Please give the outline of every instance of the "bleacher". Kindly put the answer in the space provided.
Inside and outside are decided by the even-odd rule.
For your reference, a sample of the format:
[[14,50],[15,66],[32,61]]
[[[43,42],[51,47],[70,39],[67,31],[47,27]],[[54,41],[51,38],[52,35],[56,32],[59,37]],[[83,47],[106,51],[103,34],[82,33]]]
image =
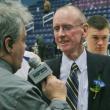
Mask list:
[[110,20],[110,6],[107,4],[110,4],[110,1],[108,0],[50,0],[51,4],[52,4],[52,8],[50,13],[46,14],[43,11],[43,1],[39,0],[41,1],[35,2],[37,3],[29,7],[29,9],[32,13],[34,17],[34,27],[31,31],[33,32],[28,32],[28,34],[26,42],[28,46],[29,47],[33,46],[36,41],[38,36],[42,37],[45,43],[45,45],[50,44],[54,42],[53,39],[54,41],[52,26],[52,19],[53,15],[57,8],[59,8],[59,7],[70,3],[74,4],[74,5],[79,7],[85,14],[87,18],[93,15],[97,15],[97,14],[105,16],[106,18]]

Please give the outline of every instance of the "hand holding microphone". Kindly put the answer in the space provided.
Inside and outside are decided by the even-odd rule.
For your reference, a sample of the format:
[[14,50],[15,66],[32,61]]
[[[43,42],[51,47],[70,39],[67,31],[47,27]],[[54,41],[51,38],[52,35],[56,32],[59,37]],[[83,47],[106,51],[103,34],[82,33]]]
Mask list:
[[62,100],[66,100],[66,94],[67,92],[65,84],[63,83],[64,82],[58,79],[53,75],[52,76],[52,71],[49,67],[45,62],[41,62],[39,61],[35,58],[31,58],[29,61],[29,65],[32,67],[29,73],[29,79],[32,80],[30,81],[34,83],[34,85],[39,86],[40,83],[40,89],[42,89],[42,91],[48,99],[52,100],[53,99]]
[[58,79],[54,76],[53,75],[49,75],[51,76],[48,76],[46,82],[44,81],[42,84],[42,90],[46,97],[51,100],[53,99],[56,100],[65,100],[66,102],[66,98],[67,92],[66,87],[63,81],[62,81]]

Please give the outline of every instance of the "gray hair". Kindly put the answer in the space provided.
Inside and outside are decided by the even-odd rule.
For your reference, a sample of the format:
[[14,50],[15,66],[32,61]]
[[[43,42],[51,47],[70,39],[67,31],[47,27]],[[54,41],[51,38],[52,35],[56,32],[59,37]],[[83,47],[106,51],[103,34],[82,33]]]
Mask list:
[[14,10],[20,15],[23,20],[23,21],[25,24],[26,25],[33,20],[33,16],[32,15],[29,11],[28,8],[23,5],[19,2],[15,0],[0,0],[0,3],[2,3],[6,5]]
[[7,36],[11,37],[14,42],[15,42],[19,35],[20,34],[21,26],[25,25],[26,22],[25,21],[24,17],[22,17],[20,13],[18,11],[21,11],[19,10],[17,11],[17,8],[11,7],[11,4],[10,6],[4,3],[0,2],[0,48],[3,48],[4,38],[8,37]]

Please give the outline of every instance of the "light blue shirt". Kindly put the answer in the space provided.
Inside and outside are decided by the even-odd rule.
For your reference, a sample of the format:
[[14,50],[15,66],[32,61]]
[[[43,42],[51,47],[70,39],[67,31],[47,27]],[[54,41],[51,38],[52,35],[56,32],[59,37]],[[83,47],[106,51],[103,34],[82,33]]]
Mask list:
[[88,81],[87,66],[87,55],[85,49],[84,49],[83,53],[74,61],[70,59],[63,53],[61,66],[60,70],[61,76],[60,74],[60,79],[64,81],[66,83],[67,78],[68,78],[70,72],[71,66],[73,63],[74,62],[77,64],[80,70],[79,72],[78,70],[77,76],[78,74],[79,86],[79,92],[78,101],[78,105],[77,109],[80,110],[87,110],[88,108]]

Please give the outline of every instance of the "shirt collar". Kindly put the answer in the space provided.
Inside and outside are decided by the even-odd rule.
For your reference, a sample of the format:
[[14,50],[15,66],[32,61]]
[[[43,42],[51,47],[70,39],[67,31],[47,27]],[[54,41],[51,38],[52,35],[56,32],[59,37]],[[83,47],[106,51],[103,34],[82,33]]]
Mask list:
[[75,63],[78,65],[79,69],[81,72],[82,74],[83,70],[87,69],[87,54],[85,48],[84,50],[80,56],[79,55],[78,59],[76,59]]
[[0,59],[0,67],[3,68],[4,68],[12,73],[13,73],[13,70],[10,64],[6,61],[2,59]]
[[70,65],[70,68],[73,63],[74,62],[78,65],[79,69],[81,72],[82,74],[83,70],[87,69],[87,54],[85,48],[84,51],[82,53],[75,61],[70,59],[63,53],[62,59],[62,63],[68,65]]

